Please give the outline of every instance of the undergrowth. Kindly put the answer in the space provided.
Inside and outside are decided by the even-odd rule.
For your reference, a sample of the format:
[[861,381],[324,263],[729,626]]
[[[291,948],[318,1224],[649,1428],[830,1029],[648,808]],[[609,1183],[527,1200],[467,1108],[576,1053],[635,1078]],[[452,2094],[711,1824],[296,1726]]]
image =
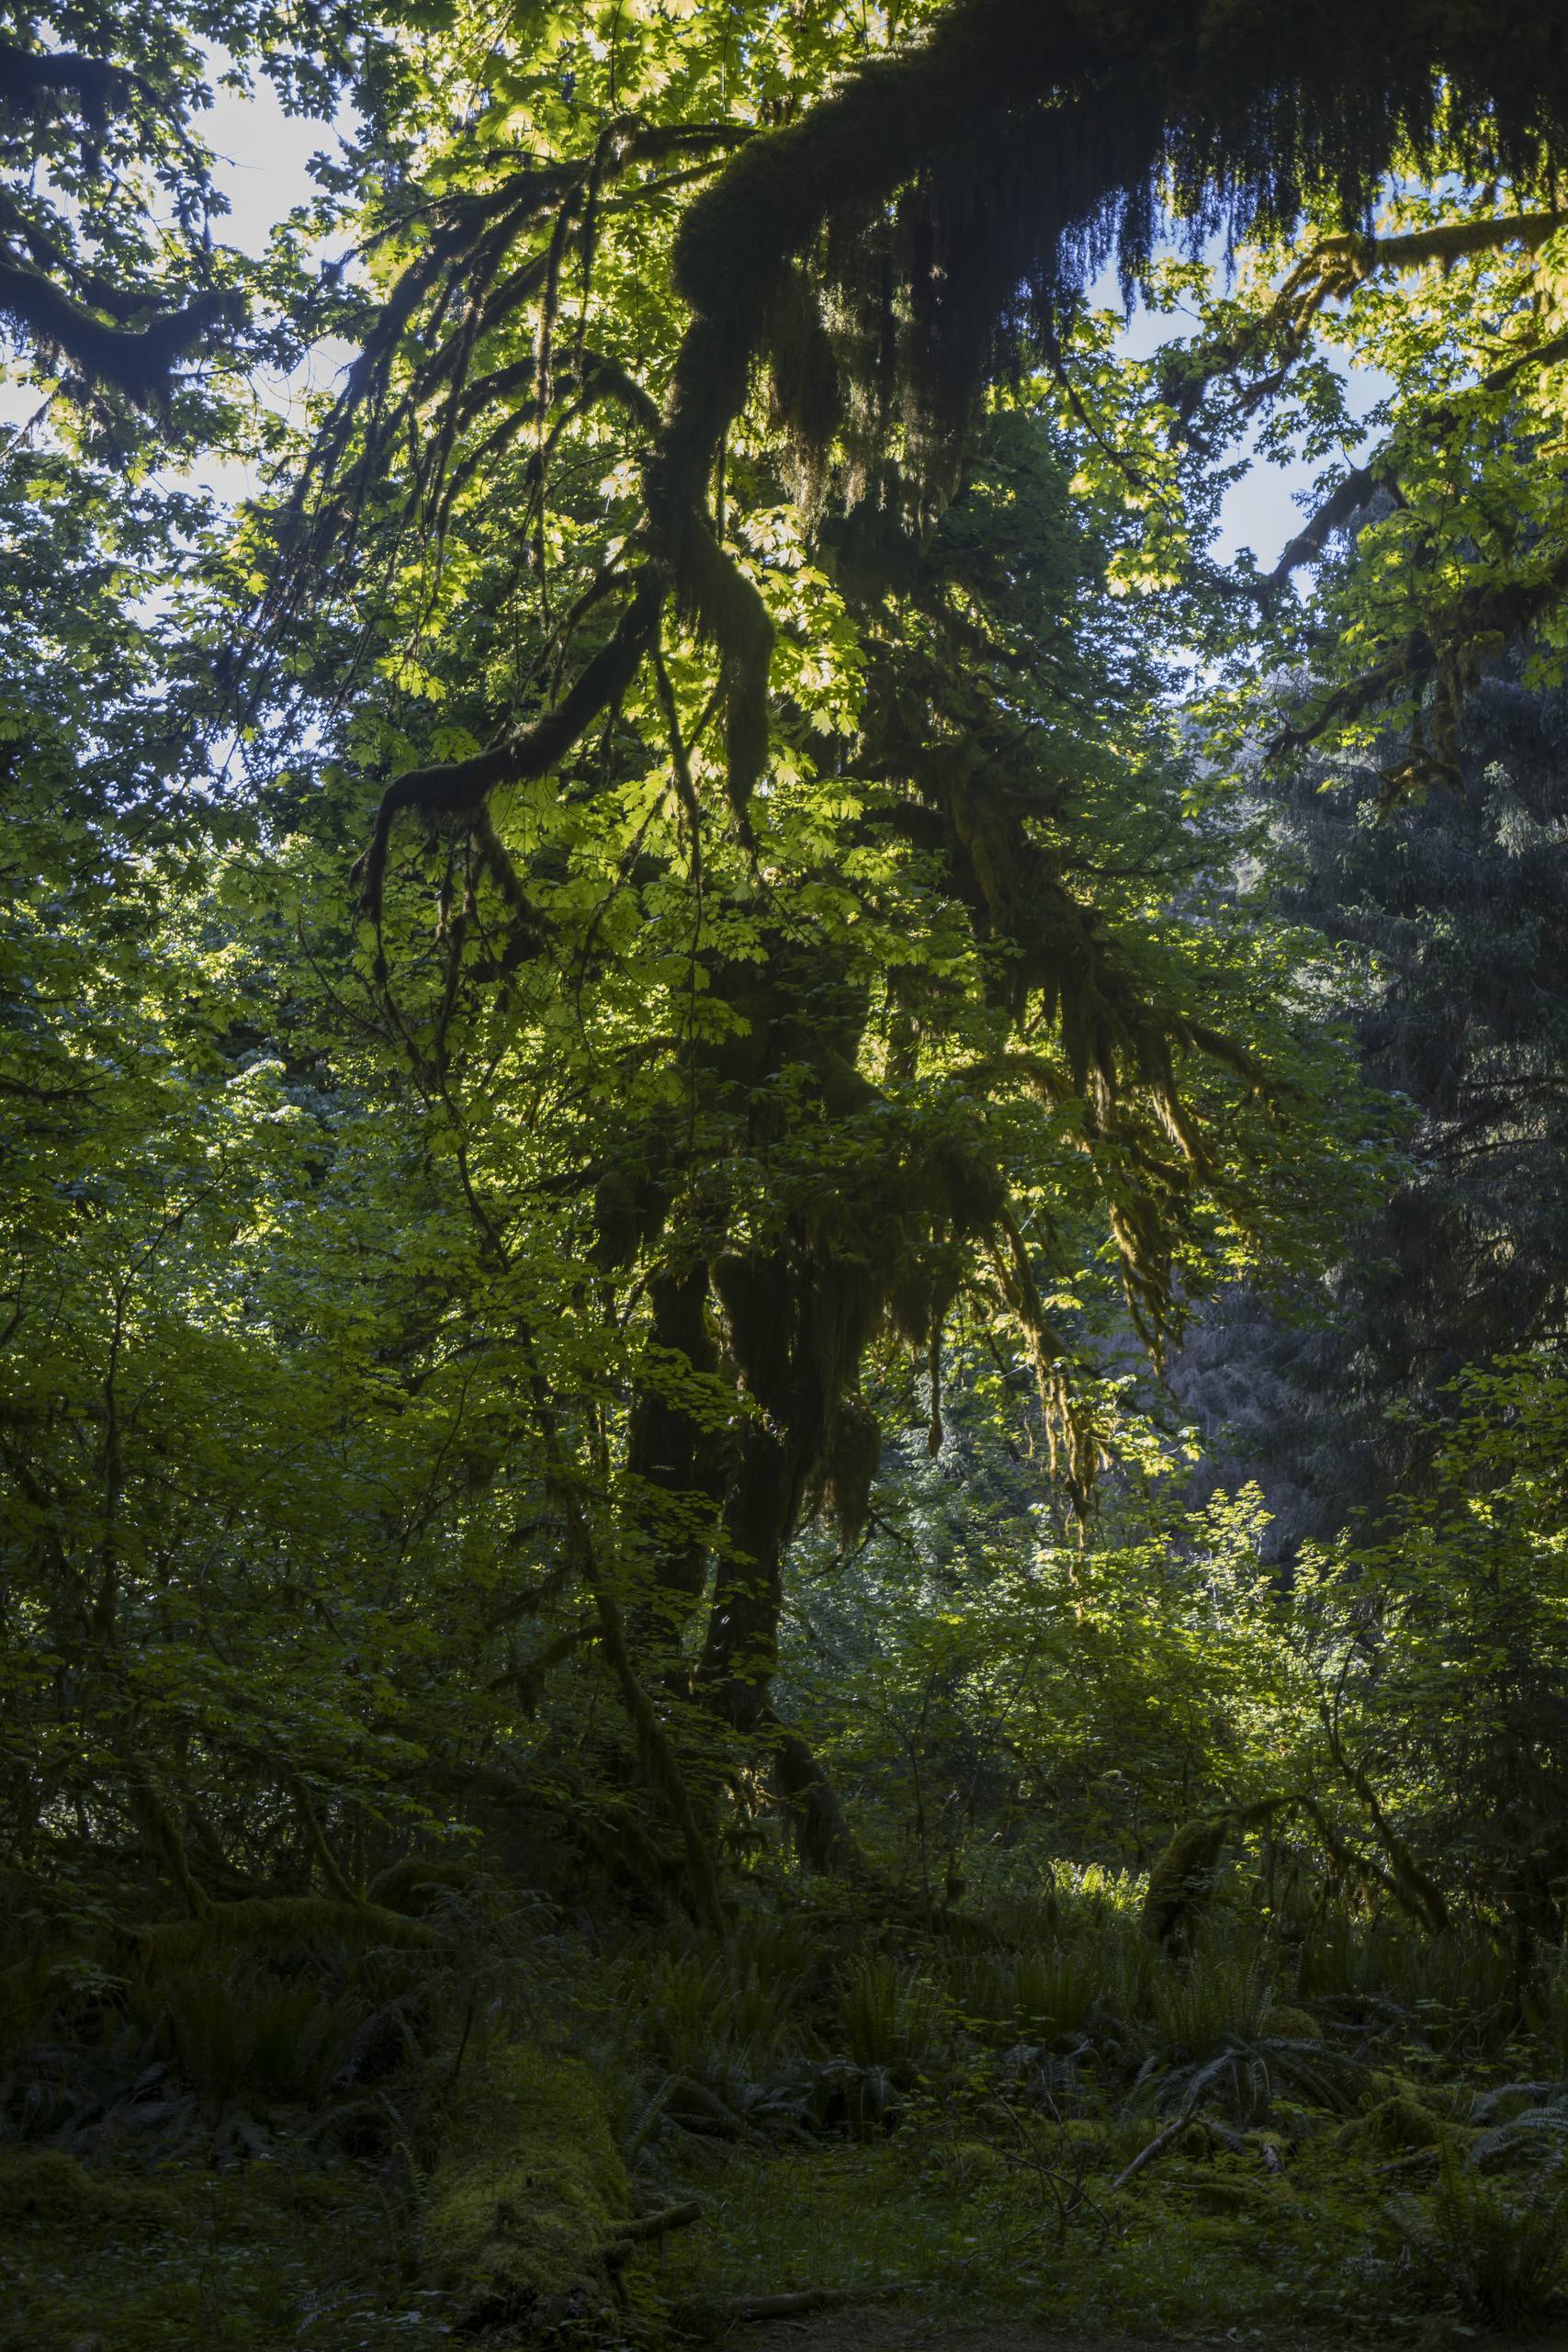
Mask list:
[[931,2315],[994,2312],[1077,2333],[1315,2329],[1342,2337],[1415,2332],[1443,2312],[1465,2326],[1531,2328],[1559,2317],[1568,2260],[1568,1998],[1560,1962],[1542,1954],[1521,2002],[1479,1934],[1425,1939],[1375,1916],[1292,1921],[1222,1901],[1185,1953],[1152,1945],[1124,1884],[1090,1879],[958,1923],[773,1889],[716,1939],[662,1921],[628,1935],[472,1894],[452,1909],[441,1954],[314,1952],[86,1987],[0,2063],[0,2352],[55,2352],[97,2332],[122,2352],[438,2342],[460,2306],[433,2286],[424,2236],[432,2178],[479,2091],[490,2052],[531,2045],[587,2063],[626,2176],[626,2253],[608,2266],[615,2298],[595,2313],[555,2315],[538,2337],[639,2346],[725,2326],[756,2297],[814,2289],[895,2292]]

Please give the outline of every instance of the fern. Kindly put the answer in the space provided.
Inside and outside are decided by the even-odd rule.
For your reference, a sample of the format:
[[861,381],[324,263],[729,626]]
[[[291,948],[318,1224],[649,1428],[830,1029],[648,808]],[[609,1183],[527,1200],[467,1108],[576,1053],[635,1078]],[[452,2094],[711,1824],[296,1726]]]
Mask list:
[[1444,2144],[1437,2189],[1427,2205],[1408,2197],[1388,2206],[1388,2216],[1432,2289],[1444,2292],[1457,2290],[1471,2315],[1497,2327],[1515,2327],[1543,2317],[1568,2266],[1568,2187],[1558,2167],[1520,2192],[1462,2165],[1450,2144]]

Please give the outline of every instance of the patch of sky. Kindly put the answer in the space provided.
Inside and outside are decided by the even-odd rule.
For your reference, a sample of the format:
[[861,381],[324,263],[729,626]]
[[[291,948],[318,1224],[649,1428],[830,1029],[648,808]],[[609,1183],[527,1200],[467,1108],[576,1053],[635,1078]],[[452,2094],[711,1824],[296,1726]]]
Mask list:
[[[213,182],[230,208],[212,218],[213,239],[259,260],[276,228],[318,193],[310,170],[311,157],[341,144],[356,128],[353,111],[345,108],[333,120],[288,113],[265,75],[254,75],[242,87],[223,79],[232,71],[226,52],[213,49],[204,62],[215,102],[197,118],[197,127],[214,153]],[[331,387],[355,354],[353,345],[329,337],[316,344],[288,374],[256,368],[249,379],[254,397],[280,414],[299,418],[311,393]],[[184,486],[208,490],[228,506],[256,494],[263,486],[255,468],[244,460],[204,451],[187,466],[162,469]],[[43,385],[17,364],[0,380],[0,445],[38,421]]]
[[[274,231],[318,193],[310,170],[311,157],[351,138],[356,123],[347,108],[331,122],[286,112],[271,82],[257,76],[242,89],[219,83],[226,60],[215,53],[208,67],[215,86],[215,106],[203,117],[202,130],[217,158],[214,181],[231,207],[216,227],[222,241],[258,259],[265,254]],[[332,386],[354,356],[354,345],[328,337],[314,345],[287,375],[257,369],[251,379],[256,397],[277,413],[299,419],[311,395]],[[188,469],[187,479],[230,503],[256,494],[263,486],[254,467],[242,460],[204,455]]]
[[[1280,459],[1258,447],[1261,425],[1253,427],[1243,446],[1247,469],[1226,492],[1220,506],[1219,526],[1210,552],[1220,564],[1232,562],[1245,550],[1250,550],[1263,570],[1271,569],[1312,507],[1318,466],[1299,458]],[[1161,312],[1136,300],[1118,340],[1118,349],[1130,358],[1145,359],[1164,345],[1197,330],[1197,313]],[[1352,368],[1339,355],[1330,355],[1347,390],[1347,410],[1358,426],[1394,389],[1392,378],[1378,368]],[[1122,299],[1117,267],[1111,263],[1088,289],[1088,300],[1094,308],[1122,310]],[[1215,268],[1224,266],[1224,240],[1213,240],[1207,256]],[[1343,451],[1348,469],[1357,461],[1358,442],[1348,442]]]

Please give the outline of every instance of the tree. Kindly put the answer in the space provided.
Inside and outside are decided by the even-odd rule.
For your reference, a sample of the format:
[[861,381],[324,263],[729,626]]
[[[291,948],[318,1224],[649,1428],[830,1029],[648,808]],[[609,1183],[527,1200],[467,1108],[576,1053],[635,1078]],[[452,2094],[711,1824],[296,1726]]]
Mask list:
[[[1175,715],[1190,628],[1229,626],[1195,553],[1213,495],[1179,399],[1146,403],[1130,452],[1106,431],[1151,389],[1069,300],[1112,233],[1129,269],[1147,266],[1157,185],[1195,221],[1216,174],[1263,227],[1359,195],[1407,151],[1538,169],[1551,77],[1493,61],[1466,17],[1298,62],[1269,20],[1252,46],[1189,11],[1111,87],[1103,29],[992,5],[874,30],[807,11],[781,46],[749,22],[615,8],[485,40],[436,22],[419,59],[375,85],[367,341],[293,502],[246,516],[208,574],[209,639],[259,577],[265,632],[243,684],[263,780],[251,806],[207,777],[188,831],[161,805],[186,752],[164,746],[127,851],[111,760],[71,875],[146,855],[142,947],[164,959],[167,1004],[87,926],[63,926],[77,1001],[167,1053],[187,995],[220,999],[221,1018],[179,1042],[180,1088],[116,1096],[138,1166],[99,1264],[68,1219],[51,1261],[80,1372],[22,1452],[102,1553],[105,1510],[64,1501],[75,1456],[138,1531],[138,1564],[113,1540],[115,1594],[164,1623],[170,1537],[153,1464],[182,1418],[203,1431],[199,1510],[235,1580],[292,1511],[283,1464],[309,1461],[321,1506],[235,1690],[288,1650],[290,1594],[333,1629],[323,1676],[362,1662],[347,1593],[386,1544],[401,1563],[375,1623],[394,1660],[433,1642],[446,1695],[404,1788],[560,1792],[561,1761],[715,1917],[714,1830],[759,1763],[771,1769],[807,1858],[844,1862],[851,1845],[829,1787],[773,1695],[791,1545],[824,1510],[852,1544],[880,1469],[883,1421],[917,1374],[938,1443],[953,1363],[994,1346],[1080,1524],[1127,1408],[1133,1343],[1157,1365],[1204,1286],[1249,1264],[1303,1265],[1367,1180],[1359,1107],[1318,1020],[1323,968],[1247,879],[1254,816]],[[321,1871],[362,1832],[367,1740],[406,1739],[417,1674],[396,1664],[367,1700],[266,1716],[286,1767],[270,1785]],[[138,1465],[95,1416],[124,1367],[116,1287],[177,1166],[196,1191],[136,1283]],[[231,1221],[260,1329],[236,1340],[199,1265]],[[130,689],[107,712],[74,714],[49,792],[90,742],[139,741]],[[193,1647],[161,1756],[218,1736]],[[355,967],[335,861],[364,842],[367,961]],[[198,1401],[152,1372],[182,1326],[203,1335]],[[250,1426],[268,1432],[265,1513],[235,1499]],[[35,1630],[79,1570],[31,1549]],[[606,1675],[626,1717],[615,1737],[580,1728]],[[378,1419],[389,1401],[420,1439],[401,1460]],[[181,718],[205,718],[211,686],[186,666]],[[549,1672],[564,1695],[538,1735],[531,1714]]]
[[1568,1860],[1560,1828],[1568,1730],[1563,1634],[1562,1462],[1564,1401],[1561,1368],[1526,1354],[1464,1375],[1445,1396],[1429,1493],[1400,1503],[1381,1544],[1311,1554],[1301,1610],[1302,1631],[1318,1658],[1325,1730],[1340,1768],[1393,1792],[1397,1828],[1434,1872],[1508,1928],[1517,1988],[1527,1985],[1538,1951],[1561,1938]]
[[263,72],[290,112],[326,118],[347,88],[370,139],[400,80],[395,48],[375,12],[311,0],[301,10],[269,0],[209,0],[149,6],[97,5],[45,10],[13,0],[0,21],[0,324],[29,369],[93,422],[104,449],[124,460],[149,441],[212,446],[233,434],[233,423],[212,396],[212,379],[232,385],[257,360],[287,365],[344,309],[338,272],[315,284],[299,251],[286,251],[261,267],[220,241],[228,201],[217,186],[200,118],[213,101],[209,74],[240,89]]
[[[1436,1409],[1437,1391],[1467,1363],[1560,1337],[1561,1253],[1554,1214],[1560,1056],[1555,886],[1549,867],[1562,781],[1556,741],[1561,621],[1551,588],[1561,526],[1554,489],[1562,225],[1550,183],[1426,197],[1405,189],[1360,242],[1311,229],[1296,245],[1254,254],[1235,294],[1212,300],[1201,334],[1166,357],[1167,384],[1200,452],[1246,417],[1269,416],[1276,440],[1334,462],[1319,481],[1311,516],[1267,580],[1240,582],[1232,608],[1247,616],[1228,704],[1278,837],[1283,899],[1341,946],[1341,1005],[1354,1016],[1369,1078],[1403,1102],[1404,1137],[1387,1172],[1388,1198],[1280,1324],[1240,1297],[1220,1309],[1180,1376],[1211,1430],[1234,1413],[1234,1476],[1267,1478],[1280,1544],[1377,1513],[1400,1485],[1420,1475],[1425,1412],[1391,1418],[1393,1400]],[[1390,390],[1366,428],[1371,448],[1348,469],[1340,454],[1357,438],[1329,354],[1382,368]],[[1318,587],[1300,601],[1285,588],[1311,567]]]
[[[360,654],[444,707],[436,730],[401,719],[376,746],[390,768],[361,871],[388,1014],[442,1124],[497,1274],[515,1271],[519,1187],[593,1188],[598,1314],[647,1351],[581,1419],[527,1318],[541,1444],[577,1487],[619,1461],[617,1384],[630,1380],[623,1466],[637,1508],[577,1537],[597,1592],[629,1575],[639,1668],[748,1736],[767,1728],[784,1551],[815,1495],[829,1491],[852,1526],[875,1457],[861,1367],[886,1316],[936,1358],[952,1299],[978,1278],[1021,1330],[1080,1505],[1102,1442],[1020,1213],[1022,1182],[1060,1229],[1076,1193],[1062,1149],[1088,1162],[1134,1325],[1158,1357],[1184,1275],[1281,1217],[1251,1177],[1281,1084],[1304,1082],[1283,1033],[1264,1051],[1258,961],[1198,968],[1148,904],[1174,870],[1135,831],[1134,923],[1118,922],[1117,885],[1084,891],[1108,787],[1072,719],[1076,706],[1153,707],[1109,597],[1043,682],[1038,660],[1107,549],[1082,549],[1030,444],[1029,402],[977,429],[999,352],[1050,358],[1076,277],[1115,235],[1129,270],[1146,263],[1160,175],[1190,213],[1226,175],[1242,217],[1288,220],[1306,200],[1355,204],[1405,147],[1539,164],[1550,73],[1524,85],[1468,22],[1444,21],[1440,127],[1424,28],[1402,22],[1373,66],[1360,37],[1301,56],[1263,26],[1223,47],[1199,9],[1105,82],[1103,32],[996,6],[953,9],[821,89],[853,36],[833,18],[804,17],[782,63],[728,24],[619,12],[443,62],[473,81],[473,113],[378,224],[385,305],[280,537],[279,597],[356,605]],[[547,1064],[512,1056],[517,1007],[557,1038],[562,972],[593,1064],[573,1155],[525,1178],[494,1091],[504,1071],[538,1097]],[[388,935],[393,831],[408,816],[446,833],[435,959],[412,999]],[[842,1841],[810,1759],[774,1727],[774,1751],[818,1856]],[[1153,813],[1170,753],[1145,741],[1120,763],[1120,790]],[[1049,559],[999,576],[990,549],[1008,503]],[[625,928],[637,912],[657,942],[652,991]],[[1066,87],[1075,144],[1042,137]],[[1174,861],[1197,879],[1206,857],[1189,839]],[[642,1043],[627,1001],[659,1011]]]

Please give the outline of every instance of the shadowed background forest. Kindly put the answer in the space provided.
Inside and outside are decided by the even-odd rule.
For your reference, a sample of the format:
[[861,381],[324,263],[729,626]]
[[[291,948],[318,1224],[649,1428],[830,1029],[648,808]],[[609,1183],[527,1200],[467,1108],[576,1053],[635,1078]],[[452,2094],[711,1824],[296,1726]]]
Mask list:
[[[874,2298],[911,2315],[1165,2334],[1545,2327],[1568,2293],[1568,13],[1554,0],[1390,7],[963,0],[911,8],[631,0],[110,5],[0,10],[0,311],[14,423],[0,457],[0,2323],[2,2351],[480,2342],[655,2347]],[[259,254],[231,244],[204,123],[218,76],[322,128],[311,191]],[[1225,501],[1260,461],[1305,484],[1286,547],[1229,552]]]

